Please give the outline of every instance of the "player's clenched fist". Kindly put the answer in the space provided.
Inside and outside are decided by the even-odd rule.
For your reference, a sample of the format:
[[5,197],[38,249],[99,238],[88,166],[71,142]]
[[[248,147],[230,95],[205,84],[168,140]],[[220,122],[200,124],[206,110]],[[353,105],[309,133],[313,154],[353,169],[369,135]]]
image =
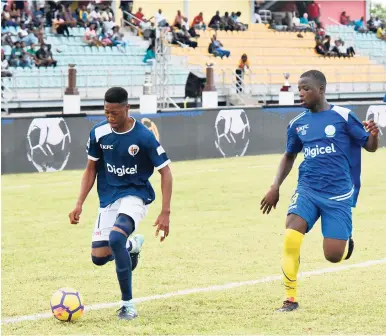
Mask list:
[[364,125],[366,130],[374,136],[378,136],[379,132],[379,128],[377,124],[372,120],[368,120],[370,121],[363,121],[363,125]]
[[160,234],[160,241],[162,242],[169,234],[169,228],[170,218],[170,214],[166,212],[161,212],[156,221],[156,222],[152,225],[157,227],[155,236],[158,237],[158,234]]
[[261,206],[260,210],[263,210],[263,214],[267,213],[268,214],[269,214],[273,206],[276,210],[276,206],[279,200],[279,188],[275,186],[272,186],[268,192],[264,197],[261,202]]
[[69,213],[69,217],[71,225],[72,224],[78,224],[79,222],[80,216],[82,212],[82,207],[77,206],[73,211]]

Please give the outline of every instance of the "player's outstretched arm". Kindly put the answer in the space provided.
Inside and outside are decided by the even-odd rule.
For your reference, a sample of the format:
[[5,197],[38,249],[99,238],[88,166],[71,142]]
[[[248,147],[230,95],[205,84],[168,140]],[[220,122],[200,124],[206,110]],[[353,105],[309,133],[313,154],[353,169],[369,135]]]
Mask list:
[[379,129],[378,125],[372,120],[368,120],[370,121],[363,121],[363,124],[368,132],[370,132],[370,134],[366,143],[364,147],[368,152],[374,152],[378,149],[379,145]]
[[82,178],[80,192],[76,205],[73,211],[69,215],[70,223],[75,224],[79,223],[79,219],[82,211],[82,206],[94,184],[96,177],[96,167],[97,161],[88,160],[86,168]]
[[261,206],[260,210],[262,210],[264,215],[265,213],[269,214],[272,208],[276,208],[276,206],[279,200],[279,190],[281,185],[292,169],[294,162],[296,158],[297,154],[290,153],[286,152],[283,157],[280,163],[279,168],[273,183],[270,189],[264,197],[261,202]]
[[154,225],[157,227],[155,236],[158,237],[159,232],[161,231],[161,236],[160,241],[162,242],[169,234],[170,213],[171,209],[171,204],[172,188],[173,180],[171,170],[169,164],[158,171],[161,175],[161,180],[162,202],[162,208],[161,212],[156,221]]

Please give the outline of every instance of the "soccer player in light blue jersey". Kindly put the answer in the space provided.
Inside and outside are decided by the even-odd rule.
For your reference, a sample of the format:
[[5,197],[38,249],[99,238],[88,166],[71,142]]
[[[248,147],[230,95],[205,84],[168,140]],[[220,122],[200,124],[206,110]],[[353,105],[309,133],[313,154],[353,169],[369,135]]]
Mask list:
[[305,233],[309,232],[320,216],[322,231],[324,238],[323,246],[325,258],[332,263],[337,263],[350,258],[355,244],[352,239],[352,209],[356,204],[360,186],[361,152],[362,147],[370,152],[375,152],[379,144],[378,136],[379,132],[378,126],[372,121],[361,123],[350,109],[329,104],[325,99],[326,78],[320,71],[312,70],[302,74],[298,84],[300,100],[306,110],[289,122],[287,130],[287,146],[273,184],[261,202],[261,210],[265,213],[269,214],[272,208],[276,208],[279,198],[279,190],[281,185],[290,172],[298,153],[303,150],[304,154],[304,159],[299,168],[298,186],[291,199],[287,216],[282,259],[281,263],[286,295],[283,305],[278,311],[285,312],[292,311],[298,308],[298,303],[296,299],[297,289],[297,278],[300,260],[300,249]]
[[161,178],[162,200],[162,210],[155,223],[156,228],[156,236],[160,235],[161,242],[169,235],[169,227],[170,207],[172,191],[172,176],[167,155],[151,131],[129,115],[128,94],[125,89],[118,87],[113,87],[106,92],[104,105],[106,120],[95,125],[91,131],[87,146],[88,158],[87,165],[82,179],[80,193],[74,209],[69,215],[71,224],[78,224],[83,205],[96,180],[100,206],[93,233],[91,254],[93,263],[100,266],[115,259],[117,277],[121,292],[122,304],[118,312],[118,319],[131,320],[138,316],[137,312],[132,301],[132,271],[138,263],[138,258],[144,239],[142,235],[135,235],[128,239],[148,212],[148,206],[155,200],[155,194],[149,180],[155,169],[159,171]]

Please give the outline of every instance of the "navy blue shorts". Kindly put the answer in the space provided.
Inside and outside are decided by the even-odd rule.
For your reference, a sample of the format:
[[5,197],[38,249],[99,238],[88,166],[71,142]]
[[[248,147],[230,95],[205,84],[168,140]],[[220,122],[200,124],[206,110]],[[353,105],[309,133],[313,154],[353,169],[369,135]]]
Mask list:
[[328,198],[324,195],[322,196],[311,189],[298,187],[291,199],[291,202],[288,209],[288,214],[295,214],[303,218],[307,223],[307,232],[309,232],[313,227],[316,221],[321,217],[322,234],[325,238],[329,238],[341,240],[347,240],[352,234],[352,197],[334,197]]

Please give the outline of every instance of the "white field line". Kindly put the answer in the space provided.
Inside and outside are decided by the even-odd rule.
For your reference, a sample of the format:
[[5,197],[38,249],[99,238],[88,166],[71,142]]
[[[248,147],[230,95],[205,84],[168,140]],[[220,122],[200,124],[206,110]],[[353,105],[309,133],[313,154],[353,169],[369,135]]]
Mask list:
[[[239,282],[235,282],[222,285],[217,285],[200,288],[192,288],[164,294],[133,299],[133,302],[138,303],[163,299],[199,293],[220,291],[240,287],[272,282],[282,279],[282,275],[274,275],[255,280]],[[342,265],[310,271],[300,273],[299,277],[307,277],[332,273],[358,268],[363,268],[382,264],[386,264],[386,258],[382,259],[372,260],[360,263],[348,265]],[[6,317],[2,319],[2,324],[16,323],[24,321],[33,321],[51,317],[53,313],[48,312],[46,313],[41,313],[30,315],[11,317]],[[86,311],[118,307],[120,303],[118,301],[113,303],[102,303],[84,307]]]
[[[6,186],[1,188],[3,191],[19,189],[24,189],[34,187],[52,186],[56,186],[69,185],[74,184],[74,181],[66,181],[62,182],[46,183],[41,183],[37,182],[36,184],[30,184],[20,185]],[[193,175],[204,173],[210,173],[224,171],[228,168],[232,168],[230,166],[226,168],[211,169],[183,172],[179,174],[172,174],[176,177],[182,176]],[[249,166],[245,167],[248,169],[263,168],[271,168],[279,166],[277,165],[251,165],[253,166]],[[79,182],[80,184],[80,179]]]

